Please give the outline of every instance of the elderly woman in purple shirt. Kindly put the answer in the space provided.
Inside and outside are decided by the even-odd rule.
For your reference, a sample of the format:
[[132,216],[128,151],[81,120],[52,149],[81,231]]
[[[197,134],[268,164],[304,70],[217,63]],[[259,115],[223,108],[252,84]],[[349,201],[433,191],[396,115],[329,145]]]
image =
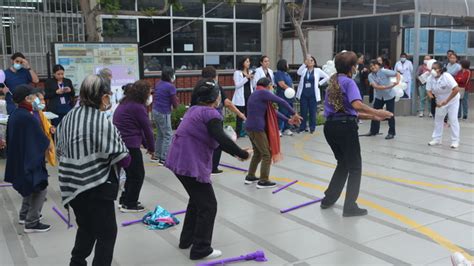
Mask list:
[[212,157],[214,149],[220,146],[222,150],[242,160],[246,160],[250,157],[251,149],[241,149],[224,133],[222,116],[216,108],[221,102],[219,88],[216,84],[202,79],[196,87],[195,93],[197,98],[197,105],[192,106],[186,113],[175,134],[165,164],[177,177],[183,185],[189,196],[189,200],[183,227],[179,242],[179,248],[186,249],[192,246],[190,253],[190,259],[194,260],[215,258],[221,256],[221,251],[212,248],[211,245],[214,223],[217,210],[217,202],[210,179],[212,168]]
[[362,163],[360,149],[357,118],[363,119],[382,120],[391,118],[393,114],[382,109],[374,109],[362,103],[361,95],[357,86],[351,75],[357,71],[357,57],[355,53],[351,52],[341,52],[335,56],[335,65],[337,72],[330,79],[328,88],[325,98],[325,113],[326,121],[324,127],[324,135],[334,154],[337,161],[337,166],[330,182],[329,186],[325,192],[325,196],[320,205],[322,209],[326,209],[332,206],[338,199],[342,191],[347,179],[347,185],[345,201],[343,211],[343,216],[346,217],[366,215],[368,213],[366,209],[359,208],[356,202],[359,193],[361,178]]

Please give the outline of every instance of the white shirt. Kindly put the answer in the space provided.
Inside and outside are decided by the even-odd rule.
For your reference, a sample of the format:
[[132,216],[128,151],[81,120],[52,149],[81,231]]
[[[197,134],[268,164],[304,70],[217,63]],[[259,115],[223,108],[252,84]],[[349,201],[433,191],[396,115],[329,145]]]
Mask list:
[[[314,67],[313,71],[314,79],[314,87],[316,99],[317,102],[321,101],[321,95],[320,91],[319,86],[324,84],[328,81],[330,77],[323,71],[320,68]],[[303,63],[299,68],[297,72],[297,74],[301,77],[298,86],[296,96],[297,99],[300,99],[304,88],[304,78],[303,78],[306,74],[307,70],[307,66]]]
[[[440,77],[436,78],[432,76],[429,77],[427,82],[426,85],[426,89],[427,91],[431,91],[436,97],[436,99],[438,103],[448,98],[452,91],[452,90],[458,86],[457,82],[455,80],[449,73],[445,72]],[[459,101],[459,93],[450,101]]]
[[[251,83],[253,88],[256,88],[256,85],[259,79],[266,77],[265,73],[262,67],[258,67],[260,68],[257,68],[253,79]],[[274,82],[274,76],[273,71],[269,68],[267,68],[269,74],[271,79],[271,83],[274,85],[276,85]]]
[[400,61],[397,62],[394,69],[403,75],[403,79],[406,83],[410,83],[412,79],[413,67],[413,65],[411,61],[407,60],[403,63]]
[[[235,71],[233,77],[235,88],[234,94],[232,100],[233,104],[237,106],[246,106],[244,91],[244,85],[248,82],[248,78],[246,78],[240,70],[236,70],[238,71]],[[251,80],[250,84],[250,88],[251,94],[253,91],[253,83]]]

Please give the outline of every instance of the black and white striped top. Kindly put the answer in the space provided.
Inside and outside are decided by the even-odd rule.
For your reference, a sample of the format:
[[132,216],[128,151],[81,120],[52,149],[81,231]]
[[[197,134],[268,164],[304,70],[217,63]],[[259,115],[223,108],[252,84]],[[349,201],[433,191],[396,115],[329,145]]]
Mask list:
[[118,162],[127,156],[128,151],[116,128],[103,112],[91,107],[81,106],[74,109],[63,118],[57,129],[56,136],[56,146],[59,159],[59,181],[63,204],[66,205],[79,194],[87,190],[98,186],[106,182],[109,176],[111,169]]

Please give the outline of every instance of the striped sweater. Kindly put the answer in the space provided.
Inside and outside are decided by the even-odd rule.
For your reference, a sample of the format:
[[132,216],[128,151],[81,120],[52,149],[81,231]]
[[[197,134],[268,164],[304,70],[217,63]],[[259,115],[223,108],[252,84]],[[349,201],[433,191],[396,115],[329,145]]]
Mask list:
[[106,182],[109,176],[111,169],[121,160],[128,156],[128,151],[116,128],[103,112],[97,109],[90,107],[83,106],[75,108],[65,116],[57,128],[56,139],[57,152],[59,159],[59,180],[62,199],[65,206],[79,194],[85,191],[96,187]]

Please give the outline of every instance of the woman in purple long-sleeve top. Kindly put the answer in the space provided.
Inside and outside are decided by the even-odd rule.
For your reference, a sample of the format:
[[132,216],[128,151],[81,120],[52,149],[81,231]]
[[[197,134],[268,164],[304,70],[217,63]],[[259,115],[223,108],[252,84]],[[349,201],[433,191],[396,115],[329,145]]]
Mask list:
[[144,181],[145,172],[142,154],[140,148],[142,144],[147,150],[147,154],[153,155],[155,151],[154,141],[151,123],[148,117],[146,109],[146,105],[151,93],[151,87],[149,83],[143,80],[139,80],[133,84],[133,86],[125,91],[125,96],[121,101],[114,113],[113,122],[119,131],[124,142],[129,151],[132,159],[129,167],[125,169],[127,178],[125,182],[125,189],[120,198],[119,204],[121,212],[137,212],[144,211],[144,207],[138,202],[140,191]]
[[[249,168],[248,174],[245,179],[245,184],[251,184],[257,182],[257,188],[268,188],[275,187],[276,183],[269,181],[270,166],[272,162],[276,162],[281,159],[280,148],[280,141],[277,117],[283,121],[287,122],[292,125],[299,124],[301,117],[297,115],[288,102],[272,93],[272,85],[270,80],[266,78],[262,78],[257,83],[256,91],[250,96],[247,107],[248,113],[249,114],[246,123],[246,129],[251,140],[254,152]],[[276,103],[285,108],[292,116],[290,119],[273,108],[272,103]],[[260,174],[260,179],[255,176],[258,165],[261,161]]]

